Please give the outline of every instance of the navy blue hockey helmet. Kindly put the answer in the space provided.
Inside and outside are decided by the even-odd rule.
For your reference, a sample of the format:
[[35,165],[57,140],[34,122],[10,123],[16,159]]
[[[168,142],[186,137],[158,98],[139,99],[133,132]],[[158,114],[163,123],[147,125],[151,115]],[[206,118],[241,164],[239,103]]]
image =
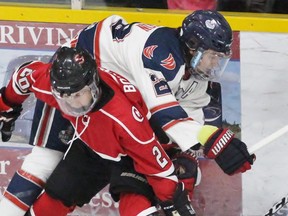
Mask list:
[[95,103],[99,100],[101,94],[101,90],[99,84],[100,80],[95,61],[88,51],[79,47],[76,48],[62,47],[57,50],[52,59],[52,65],[50,71],[50,80],[52,88],[52,92],[58,103],[62,111],[67,114],[73,116],[78,116],[83,115],[90,111],[94,107]]
[[200,47],[204,49],[211,49],[215,51],[225,53],[230,52],[232,41],[232,32],[231,28],[229,24],[224,17],[220,13],[216,11],[206,10],[197,10],[189,15],[183,20],[180,39],[191,49],[196,49]]
[[197,70],[197,66],[202,59],[204,51],[208,50],[213,51],[217,54],[223,55],[225,61],[221,58],[222,63],[221,69],[219,65],[217,71],[209,71],[210,75],[204,74],[208,72],[202,71],[204,76],[200,79],[213,79],[218,76],[220,72],[222,73],[226,65],[230,58],[231,54],[231,46],[233,38],[232,34],[232,30],[229,24],[226,20],[220,13],[216,11],[206,10],[197,10],[186,17],[183,21],[182,26],[180,30],[180,40],[184,50],[187,64],[191,67],[194,71]]

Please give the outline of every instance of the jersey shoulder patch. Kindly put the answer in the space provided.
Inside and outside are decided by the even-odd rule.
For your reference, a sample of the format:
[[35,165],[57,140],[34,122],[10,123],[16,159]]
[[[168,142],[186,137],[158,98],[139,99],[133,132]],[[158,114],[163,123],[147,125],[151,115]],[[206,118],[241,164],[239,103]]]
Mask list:
[[157,29],[151,34],[146,42],[142,53],[142,57],[143,63],[145,68],[149,68],[149,69],[162,72],[167,81],[173,80],[180,68],[184,63],[183,53],[181,51],[178,37],[176,29],[163,27],[158,29]]

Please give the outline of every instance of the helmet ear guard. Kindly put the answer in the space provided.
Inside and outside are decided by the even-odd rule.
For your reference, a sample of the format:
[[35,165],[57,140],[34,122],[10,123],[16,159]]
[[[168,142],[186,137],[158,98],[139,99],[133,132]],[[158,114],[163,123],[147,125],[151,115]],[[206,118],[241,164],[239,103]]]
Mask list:
[[199,47],[198,40],[194,35],[192,35],[188,38],[190,39],[185,40],[185,43],[189,50],[195,50]]

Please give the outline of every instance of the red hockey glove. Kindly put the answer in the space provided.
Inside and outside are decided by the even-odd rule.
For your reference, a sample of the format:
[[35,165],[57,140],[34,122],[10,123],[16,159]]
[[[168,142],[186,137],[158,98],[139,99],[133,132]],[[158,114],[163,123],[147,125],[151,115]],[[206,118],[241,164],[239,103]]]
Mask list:
[[195,212],[188,198],[188,194],[186,190],[184,188],[184,184],[182,183],[178,183],[176,190],[173,196],[173,200],[171,200],[160,202],[160,205],[166,216],[196,216]]
[[14,107],[7,105],[9,104],[5,98],[4,94],[5,90],[5,87],[3,87],[0,91],[0,129],[3,143],[4,142],[6,142],[10,140],[13,131],[15,126],[15,122],[20,115],[22,110],[22,106],[21,105],[17,106],[12,106]]
[[196,157],[192,151],[186,150],[188,151],[176,153],[171,159],[175,167],[176,174],[179,180],[179,182],[183,182],[186,190],[187,190],[190,198],[192,201],[192,197],[194,189],[198,175],[198,165],[199,167],[198,161]]
[[254,162],[256,158],[255,154],[250,155],[248,151],[245,143],[238,139],[234,138],[234,134],[231,130],[218,128],[211,126],[203,126],[203,127],[198,136],[200,143],[204,144],[204,153],[207,158],[214,159],[221,168],[226,174],[231,175],[238,173],[242,173],[250,169]]

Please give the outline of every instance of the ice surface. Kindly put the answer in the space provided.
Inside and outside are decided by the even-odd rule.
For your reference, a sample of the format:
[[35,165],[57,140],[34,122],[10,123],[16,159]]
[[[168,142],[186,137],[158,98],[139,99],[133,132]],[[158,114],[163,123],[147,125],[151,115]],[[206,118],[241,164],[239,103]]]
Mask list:
[[[247,33],[241,33],[241,89],[242,111],[242,139],[250,146],[284,126],[288,124],[288,98],[287,94],[288,86],[288,34],[260,33]],[[263,215],[271,208],[274,203],[279,201],[288,194],[287,180],[288,176],[287,168],[288,162],[288,133],[257,152],[256,151],[257,158],[253,170],[248,172],[243,175],[243,215],[248,216],[259,216]]]

